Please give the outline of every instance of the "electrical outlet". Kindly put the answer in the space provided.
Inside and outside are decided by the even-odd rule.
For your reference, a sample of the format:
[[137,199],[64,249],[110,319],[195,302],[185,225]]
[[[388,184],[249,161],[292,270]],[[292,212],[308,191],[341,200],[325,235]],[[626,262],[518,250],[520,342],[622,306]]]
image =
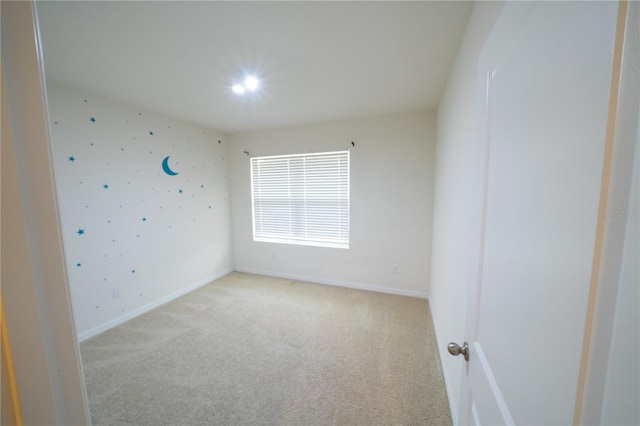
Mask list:
[[120,288],[115,287],[113,288],[112,289],[112,294],[114,299],[120,298],[121,296]]
[[392,272],[395,274],[399,273],[399,265],[396,263],[395,262],[392,266]]

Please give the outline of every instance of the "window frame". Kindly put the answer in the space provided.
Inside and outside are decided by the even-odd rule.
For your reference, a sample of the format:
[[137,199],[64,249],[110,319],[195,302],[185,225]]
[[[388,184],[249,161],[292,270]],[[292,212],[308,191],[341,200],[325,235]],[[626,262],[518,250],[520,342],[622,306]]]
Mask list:
[[[350,150],[333,151],[250,157],[250,180],[252,219],[252,241],[322,247],[349,249],[350,241]],[[288,190],[287,197],[283,198],[283,209],[288,212],[288,232],[284,231],[286,219],[281,225],[279,234],[275,232],[273,227],[269,233],[258,229],[256,217],[263,211],[262,205],[257,213],[257,197],[261,201],[270,199],[256,193],[257,181],[263,174],[255,175],[261,165],[272,166],[277,161],[287,161],[286,172],[283,167],[279,172],[287,176],[281,182],[286,182]],[[307,166],[307,161],[322,156],[335,156],[336,170],[337,175],[331,183],[335,190],[327,194],[335,196],[326,198],[326,188],[322,187],[322,191],[317,191],[321,186],[315,180],[315,193],[313,185],[313,177],[318,178],[318,167]],[[309,208],[307,204],[320,204],[327,200],[336,204],[333,214],[337,220],[332,228],[329,221],[326,229],[335,234],[332,236],[318,236],[318,223],[308,219],[321,214],[323,207]],[[299,164],[293,167],[296,171],[292,173],[292,162],[302,161],[301,173]],[[297,193],[297,197],[291,195],[292,185]],[[346,171],[341,168],[344,160],[346,156]],[[304,235],[291,229],[304,229]],[[262,225],[266,222],[261,218],[258,222]],[[294,180],[302,178],[302,187],[301,182]],[[304,202],[299,201],[302,194]],[[327,178],[326,173],[320,178]],[[306,182],[308,176],[311,183]],[[306,194],[315,194],[315,198],[311,195]],[[297,210],[297,215],[292,219]]]

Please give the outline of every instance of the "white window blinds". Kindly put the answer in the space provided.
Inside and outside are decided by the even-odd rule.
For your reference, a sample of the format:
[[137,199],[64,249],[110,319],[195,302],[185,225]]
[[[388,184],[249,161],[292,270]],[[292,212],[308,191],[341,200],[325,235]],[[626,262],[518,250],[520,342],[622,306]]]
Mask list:
[[258,157],[251,158],[251,174],[253,217],[253,235],[255,241],[261,241],[345,248],[349,248],[349,151]]

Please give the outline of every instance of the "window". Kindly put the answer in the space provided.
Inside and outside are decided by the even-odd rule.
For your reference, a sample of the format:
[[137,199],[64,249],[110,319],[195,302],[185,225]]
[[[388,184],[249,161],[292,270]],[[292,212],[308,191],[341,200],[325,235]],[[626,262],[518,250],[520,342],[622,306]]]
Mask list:
[[272,242],[342,248],[349,248],[349,151],[258,157],[251,158],[251,175],[253,218],[253,241]]

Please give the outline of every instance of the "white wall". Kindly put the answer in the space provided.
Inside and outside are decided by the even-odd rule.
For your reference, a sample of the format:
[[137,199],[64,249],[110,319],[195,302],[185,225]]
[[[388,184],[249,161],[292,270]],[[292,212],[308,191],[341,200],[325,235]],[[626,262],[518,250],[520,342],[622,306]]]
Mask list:
[[[228,272],[231,268],[230,233],[227,168],[227,139],[221,134],[90,94],[50,85],[48,91],[52,139],[52,152],[60,209],[64,244],[76,329],[81,340],[104,330]],[[162,161],[168,155],[169,166],[179,174],[171,176],[163,172]],[[114,289],[120,289],[120,298],[114,298]]]
[[447,352],[446,346],[451,340],[462,344],[465,334],[465,314],[467,307],[467,288],[469,277],[468,267],[470,250],[468,238],[470,201],[473,197],[472,191],[479,167],[476,156],[477,120],[477,64],[479,53],[503,6],[503,2],[477,2],[474,7],[453,68],[445,89],[438,112],[437,123],[437,144],[436,149],[431,287],[430,301],[448,393],[455,425],[460,394],[460,382],[464,364],[459,357],[452,357]]
[[[622,263],[619,267],[619,281],[613,317],[606,372],[606,385],[604,391],[600,424],[640,424],[640,330],[640,269],[638,265],[640,257],[640,83],[638,79],[640,72],[640,2],[630,2],[624,46],[618,122],[616,129],[616,137],[620,146],[614,154],[614,161],[626,162],[634,161],[629,194],[612,195],[621,204],[613,205],[611,221],[624,228],[624,241]],[[613,184],[625,188],[619,182],[628,182],[615,175]],[[634,117],[630,117],[634,112],[638,118],[635,122],[635,139],[633,133],[632,125]]]
[[607,370],[607,376],[602,408],[601,424],[640,424],[640,409],[638,405],[640,398],[640,335],[638,329],[640,322],[640,271],[638,265],[640,254],[640,205],[639,201],[640,183],[638,152],[640,145],[640,132],[639,130],[636,145],[634,172],[628,207],[617,211],[619,215],[616,219],[626,221],[624,253],[620,270],[620,276]]
[[[233,250],[235,269],[272,275],[422,297],[426,297],[429,291],[433,175],[435,132],[435,114],[431,112],[416,113],[334,122],[291,128],[236,134],[232,136],[229,149]],[[351,148],[350,246],[349,250],[257,242],[252,241],[252,227],[249,158],[244,151],[253,156],[330,151]],[[398,264],[398,273],[393,273],[393,264]]]

